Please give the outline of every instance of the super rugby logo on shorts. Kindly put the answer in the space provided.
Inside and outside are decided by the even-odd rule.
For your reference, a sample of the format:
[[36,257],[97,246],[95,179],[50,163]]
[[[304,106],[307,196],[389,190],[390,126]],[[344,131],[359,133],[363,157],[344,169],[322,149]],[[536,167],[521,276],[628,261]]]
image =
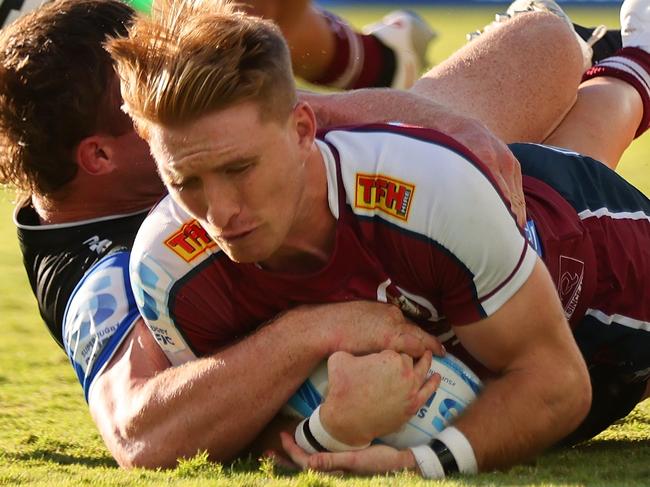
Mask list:
[[408,217],[415,188],[415,185],[408,183],[386,176],[374,174],[357,174],[356,179],[356,184],[355,207],[370,210],[378,210],[397,218],[406,221]]
[[207,251],[207,250],[216,246],[216,244],[201,225],[196,220],[192,220],[183,224],[181,228],[173,234],[165,241],[165,245],[187,262],[190,262]]
[[568,321],[574,313],[578,303],[582,289],[582,285],[584,274],[584,262],[562,255],[560,257],[557,288],[561,302],[564,308],[565,316]]

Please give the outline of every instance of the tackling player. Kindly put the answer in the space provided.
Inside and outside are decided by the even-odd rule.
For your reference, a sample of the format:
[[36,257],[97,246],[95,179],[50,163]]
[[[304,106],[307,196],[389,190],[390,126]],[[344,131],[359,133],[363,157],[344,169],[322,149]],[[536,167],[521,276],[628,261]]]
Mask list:
[[[557,442],[587,438],[644,398],[650,363],[647,344],[650,300],[629,299],[621,290],[632,289],[646,297],[650,291],[650,201],[602,164],[574,153],[537,146],[516,147],[524,168],[529,224],[524,238],[480,159],[450,137],[428,129],[385,125],[326,131],[315,140],[315,118],[308,104],[297,102],[285,45],[269,23],[234,15],[228,2],[177,3],[164,15],[136,20],[127,37],[108,42],[121,78],[125,106],[149,144],[170,195],[146,219],[136,239],[131,260],[131,275],[140,310],[172,363],[195,355],[220,357],[223,369],[215,387],[221,399],[213,433],[235,449],[243,448],[282,405],[304,369],[318,354],[301,328],[264,348],[262,323],[296,304],[371,299],[393,304],[491,380],[454,426],[443,431],[433,451],[426,448],[406,457],[426,475],[440,477],[455,470],[468,473],[513,465]],[[594,71],[624,104],[625,121],[612,136],[592,140],[595,154],[614,140],[625,145],[647,128],[648,90],[643,81],[650,67],[644,34],[624,37],[626,48]],[[605,370],[622,397],[595,394],[593,405],[585,358],[594,371]],[[335,419],[329,433],[351,446],[366,444],[373,436],[348,438],[350,430]],[[622,11],[637,13],[647,23],[646,7],[627,1]],[[630,33],[645,30],[631,14],[624,25]],[[577,128],[559,126],[556,138]],[[592,375],[596,392],[603,375]],[[169,46],[163,39],[188,39]],[[624,252],[614,239],[629,241]],[[382,430],[376,425],[368,426],[374,435]],[[302,347],[292,347],[297,334]]]

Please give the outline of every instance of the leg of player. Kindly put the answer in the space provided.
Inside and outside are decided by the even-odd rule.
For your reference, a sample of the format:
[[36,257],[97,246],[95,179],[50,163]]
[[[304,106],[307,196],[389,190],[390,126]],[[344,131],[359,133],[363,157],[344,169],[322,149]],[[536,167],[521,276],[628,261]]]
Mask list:
[[[524,141],[541,142],[550,134],[565,116],[574,103],[583,71],[584,59],[574,33],[564,20],[552,14],[540,12],[532,12],[517,16],[493,28],[465,46],[449,59],[431,69],[412,89],[441,103],[453,107],[461,113],[481,120],[498,136],[506,142]],[[503,66],[510,67],[504,71]]]
[[273,20],[282,31],[290,47],[294,71],[297,76],[307,80],[312,80],[323,76],[330,66],[334,57],[336,45],[336,34],[328,20],[321,11],[312,6],[310,0],[289,0],[284,2],[249,0],[246,4],[246,10],[250,13]]
[[283,32],[291,51],[292,61],[295,74],[311,83],[345,89],[388,86],[403,89],[409,88],[415,81],[426,63],[426,51],[429,43],[436,35],[417,15],[407,12],[396,12],[360,33],[344,20],[313,5],[310,0],[261,1],[249,0],[247,4],[249,12],[274,20]]
[[592,157],[603,162],[614,169],[624,151],[634,138],[645,132],[650,124],[650,3],[637,0],[626,0],[621,7],[621,20],[623,48],[590,69],[585,75],[585,81],[580,88],[577,102],[560,126],[545,142],[549,145],[568,148]]
[[591,157],[604,163],[611,168],[615,169],[623,153],[634,138],[643,117],[643,104],[637,90],[625,81],[610,77],[600,76],[584,82],[579,88],[577,102],[560,125],[544,142],[544,144],[569,149]]

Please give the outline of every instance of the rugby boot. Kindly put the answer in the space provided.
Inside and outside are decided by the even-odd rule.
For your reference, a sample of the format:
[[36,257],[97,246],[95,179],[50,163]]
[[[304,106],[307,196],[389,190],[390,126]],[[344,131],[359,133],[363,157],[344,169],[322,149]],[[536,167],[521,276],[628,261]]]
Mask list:
[[[621,30],[607,29],[605,35],[599,40],[591,45],[593,53],[592,58],[592,63],[594,64],[612,55],[622,47]],[[587,27],[574,23],[573,26],[575,31],[583,40],[588,41],[593,35],[596,28],[594,27]]]
[[363,32],[374,36],[395,54],[395,69],[392,81],[390,84],[392,88],[407,89],[413,85],[427,65],[426,55],[428,46],[437,36],[436,32],[419,16],[413,12],[403,10],[399,10],[390,13],[377,23],[364,27]]
[[650,53],[650,0],[625,0],[621,6],[620,15],[622,42],[623,47],[638,47]]

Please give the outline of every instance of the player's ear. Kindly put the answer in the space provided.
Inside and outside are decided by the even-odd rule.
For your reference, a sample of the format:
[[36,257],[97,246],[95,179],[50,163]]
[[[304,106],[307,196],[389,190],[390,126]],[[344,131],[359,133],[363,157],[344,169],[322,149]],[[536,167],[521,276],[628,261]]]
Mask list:
[[113,153],[112,143],[113,138],[109,136],[97,135],[92,135],[81,140],[76,149],[76,159],[80,168],[90,175],[98,176],[110,173],[115,169],[115,164],[112,159]]
[[299,144],[302,149],[310,150],[314,140],[317,128],[316,118],[313,110],[309,104],[300,100],[293,109],[292,119],[295,126]]

